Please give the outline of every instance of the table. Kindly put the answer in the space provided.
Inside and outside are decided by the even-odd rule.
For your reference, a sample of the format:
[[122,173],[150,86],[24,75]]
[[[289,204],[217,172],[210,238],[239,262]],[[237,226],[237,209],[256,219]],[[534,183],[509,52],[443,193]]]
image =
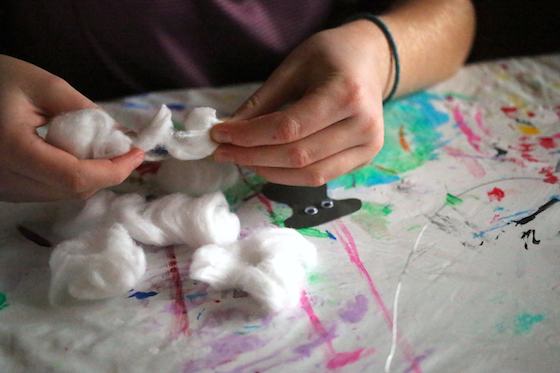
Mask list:
[[[498,61],[465,67],[455,77],[430,89],[386,104],[385,111],[385,148],[368,166],[328,183],[331,198],[358,197],[364,202],[361,210],[350,216],[301,232],[317,245],[320,264],[310,274],[298,308],[271,315],[259,312],[250,298],[240,291],[216,292],[188,277],[191,251],[172,247],[147,251],[148,271],[141,284],[121,298],[56,308],[47,305],[49,250],[26,239],[15,229],[18,224],[49,225],[57,204],[0,204],[0,371],[5,372],[199,372],[319,372],[333,370],[347,372],[550,372],[560,370],[560,137],[560,55]],[[253,84],[232,87],[162,92],[127,98],[103,105],[124,122],[143,117],[154,107],[166,102],[178,117],[191,106],[213,106],[223,115],[230,113],[258,86]],[[226,192],[229,200],[241,219],[244,232],[282,221],[290,214],[289,208],[256,195],[242,181]],[[130,182],[142,182],[137,175]]]

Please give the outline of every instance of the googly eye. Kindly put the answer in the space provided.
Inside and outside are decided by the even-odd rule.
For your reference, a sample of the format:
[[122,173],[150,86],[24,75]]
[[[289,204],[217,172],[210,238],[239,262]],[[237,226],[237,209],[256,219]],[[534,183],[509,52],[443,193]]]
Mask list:
[[329,209],[334,207],[334,201],[330,200],[323,200],[321,203],[321,207],[324,208]]
[[319,211],[317,207],[313,206],[309,206],[304,209],[304,213],[308,215],[314,215],[318,214]]

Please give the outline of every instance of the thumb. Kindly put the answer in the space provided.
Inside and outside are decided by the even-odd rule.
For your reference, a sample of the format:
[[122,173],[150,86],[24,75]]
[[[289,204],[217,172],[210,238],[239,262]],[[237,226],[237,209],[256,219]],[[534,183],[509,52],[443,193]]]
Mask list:
[[294,99],[303,89],[297,82],[302,80],[296,79],[295,74],[296,67],[291,64],[284,63],[276,69],[260,88],[240,106],[229,120],[244,120],[249,119],[276,111],[290,100]]

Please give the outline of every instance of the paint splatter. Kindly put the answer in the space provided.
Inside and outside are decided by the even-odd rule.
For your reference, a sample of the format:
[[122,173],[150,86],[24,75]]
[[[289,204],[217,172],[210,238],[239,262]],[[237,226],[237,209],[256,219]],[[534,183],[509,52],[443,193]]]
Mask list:
[[139,300],[142,300],[147,298],[152,297],[158,294],[158,293],[154,291],[144,292],[140,291],[136,291],[128,296],[128,298],[133,298],[133,297]]
[[[385,134],[384,147],[369,164],[353,172],[349,173],[329,182],[329,188],[351,188],[357,186],[368,186],[391,183],[400,179],[399,174],[415,169],[429,161],[436,158],[436,152],[444,143],[438,128],[449,121],[449,115],[437,109],[435,103],[445,101],[445,96],[429,92],[422,92],[387,103],[384,108]],[[405,151],[400,142],[399,133],[402,126],[407,136],[406,140],[410,151]]]
[[538,173],[545,176],[544,182],[552,184],[554,184],[558,182],[558,178],[555,174],[554,176],[554,171],[552,167],[543,167]]
[[[530,240],[535,245],[539,245],[541,241],[536,238],[536,233],[535,229],[529,229],[531,230],[524,231],[521,236],[521,239],[525,241],[524,246],[525,250],[528,250],[528,245]],[[531,235],[532,237],[532,241],[531,239]]]
[[7,296],[3,293],[0,292],[0,310],[1,310],[9,306],[8,302],[7,301]]
[[494,187],[493,189],[488,192],[487,193],[488,196],[490,201],[502,201],[502,200],[505,196],[505,192],[501,189],[497,187]]
[[556,147],[556,144],[554,138],[550,137],[541,137],[539,140],[539,142],[540,146],[546,149],[552,149]]
[[410,146],[407,141],[405,137],[404,128],[402,125],[399,130],[399,142],[402,149],[406,152],[410,152]]
[[522,335],[530,333],[535,325],[543,321],[546,317],[542,314],[538,314],[522,313],[516,317],[514,327],[514,332],[518,335]]
[[458,106],[452,107],[452,113],[455,121],[458,127],[467,139],[468,143],[476,150],[480,153],[480,146],[481,138],[477,134],[476,135],[468,125],[465,119]]
[[371,202],[363,201],[362,208],[351,216],[352,221],[356,222],[374,238],[381,238],[387,235],[389,222],[387,218],[393,211],[391,204],[382,204]]
[[181,334],[189,334],[189,323],[188,312],[183,293],[183,286],[180,272],[177,266],[177,260],[174,248],[172,246],[167,247],[168,269],[170,276],[171,288],[173,292],[172,297],[173,295],[172,311],[175,317],[175,324],[172,330],[172,338],[174,339],[178,338]]
[[445,200],[446,205],[451,206],[455,206],[459,205],[464,202],[463,201],[462,199],[449,193],[447,193],[446,198],[446,202]]
[[355,296],[355,299],[347,302],[344,308],[339,311],[338,313],[341,319],[349,323],[356,323],[362,320],[366,313],[368,309],[368,305],[367,298],[363,295],[359,295]]

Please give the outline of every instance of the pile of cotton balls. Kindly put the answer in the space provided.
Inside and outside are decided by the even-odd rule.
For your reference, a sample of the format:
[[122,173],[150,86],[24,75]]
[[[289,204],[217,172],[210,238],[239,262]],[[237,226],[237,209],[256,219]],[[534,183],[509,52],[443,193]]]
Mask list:
[[284,228],[264,228],[239,241],[240,223],[238,216],[230,211],[222,190],[234,184],[238,177],[234,166],[220,165],[206,158],[218,147],[210,138],[209,131],[218,122],[215,110],[208,108],[193,109],[185,119],[181,128],[175,130],[169,110],[164,104],[151,121],[144,127],[127,133],[127,129],[118,125],[111,116],[101,109],[89,109],[67,113],[56,118],[50,123],[46,141],[82,159],[107,158],[125,154],[133,145],[145,150],[148,159],[164,159],[155,180],[164,192],[172,193],[150,201],[138,194],[119,194],[109,191],[101,191],[89,199],[78,214],[56,225],[57,234],[66,239],[55,247],[50,260],[51,276],[50,303],[59,304],[73,298],[86,300],[101,299],[124,294],[138,283],[146,271],[146,258],[141,244],[153,246],[186,245],[195,250],[190,270],[191,278],[205,282],[219,291],[234,288],[244,290],[267,309],[275,311],[296,305],[305,282],[305,272],[316,264],[316,248],[295,230]]

